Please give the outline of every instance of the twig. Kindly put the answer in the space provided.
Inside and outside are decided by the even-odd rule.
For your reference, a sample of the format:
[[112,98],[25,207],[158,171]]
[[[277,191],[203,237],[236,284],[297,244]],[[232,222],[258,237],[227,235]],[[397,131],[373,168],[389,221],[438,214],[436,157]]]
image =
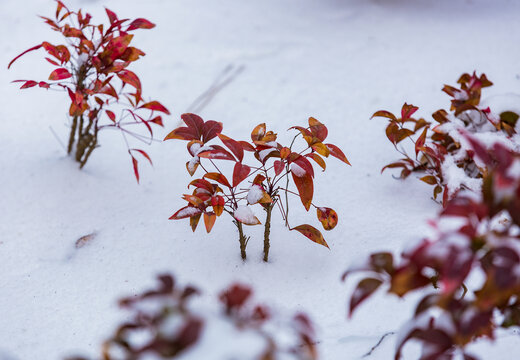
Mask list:
[[201,111],[205,107],[206,107],[219,91],[221,91],[224,87],[228,85],[244,70],[245,66],[241,65],[237,67],[231,64],[230,64],[219,74],[215,80],[208,89],[196,98],[188,107],[186,111],[191,112],[197,113]]
[[58,136],[51,126],[49,126],[49,129],[56,139],[66,153],[67,153],[67,149],[65,145]]
[[387,336],[396,334],[393,331],[392,332],[388,332],[383,335],[382,336],[379,340],[367,353],[362,356],[362,358],[365,358],[372,355],[372,354],[381,344]]

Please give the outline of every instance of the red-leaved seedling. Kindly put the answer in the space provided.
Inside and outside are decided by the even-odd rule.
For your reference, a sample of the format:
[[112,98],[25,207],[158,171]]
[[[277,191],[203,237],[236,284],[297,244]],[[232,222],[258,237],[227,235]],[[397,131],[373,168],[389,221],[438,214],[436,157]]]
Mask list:
[[464,348],[476,339],[483,336],[493,339],[498,328],[520,326],[520,240],[520,154],[513,152],[500,143],[491,145],[493,156],[488,152],[486,147],[472,136],[466,135],[476,157],[485,167],[482,190],[479,195],[469,191],[462,191],[446,204],[439,217],[433,224],[437,234],[416,244],[398,259],[388,252],[373,253],[365,264],[350,269],[345,275],[360,271],[370,275],[360,281],[350,299],[350,314],[385,283],[389,293],[402,297],[416,290],[432,288],[432,283],[436,290],[427,293],[419,302],[412,320],[404,327],[394,359],[399,359],[404,345],[410,340],[422,342],[423,352],[420,359],[452,359],[457,352],[461,352],[465,360],[475,360],[474,356],[467,354]]
[[[313,161],[324,171],[326,167],[324,158],[333,156],[350,165],[345,155],[337,146],[325,142],[329,130],[315,118],[309,118],[309,127],[295,126],[291,128],[299,131],[288,147],[277,142],[277,135],[271,131],[267,131],[265,124],[256,125],[251,134],[251,141],[238,141],[222,134],[223,125],[215,121],[205,121],[197,115],[188,113],[181,116],[186,125],[173,130],[165,139],[178,139],[188,141],[187,148],[191,158],[186,164],[187,171],[193,176],[199,167],[203,170],[203,176],[192,181],[188,187],[194,187],[193,193],[184,195],[187,205],[176,212],[170,219],[180,219],[189,218],[194,232],[202,216],[208,233],[217,219],[224,211],[232,216],[234,224],[238,227],[241,258],[246,260],[246,246],[249,239],[244,234],[243,225],[256,225],[261,223],[250,207],[259,204],[266,212],[264,227],[264,261],[268,262],[272,209],[277,206],[286,226],[291,230],[297,231],[316,243],[328,247],[320,231],[307,223],[293,227],[289,226],[289,195],[297,195],[307,211],[312,207],[316,208],[318,218],[325,230],[332,230],[336,225],[338,220],[337,213],[331,208],[315,206],[312,201],[314,192],[313,179],[315,175]],[[226,176],[216,163],[221,160],[233,163],[232,175]],[[306,141],[302,151],[296,151],[292,148],[297,137],[301,137]],[[208,143],[217,137],[224,146]],[[289,188],[291,181],[296,187],[295,192]],[[246,157],[247,152],[254,158]]]
[[[384,110],[375,112],[373,117],[383,117],[389,120],[386,130],[386,135],[403,158],[385,166],[382,170],[393,168],[402,168],[400,177],[404,179],[414,172],[424,173],[420,180],[434,186],[433,194],[435,199],[443,192],[443,205],[461,189],[470,189],[479,192],[482,182],[484,164],[474,159],[473,152],[463,134],[469,133],[484,144],[492,144],[497,141],[507,145],[510,149],[519,150],[519,139],[515,129],[519,115],[512,111],[504,111],[499,114],[493,113],[489,107],[480,106],[482,88],[493,85],[483,73],[479,78],[474,72],[472,75],[463,74],[458,81],[460,88],[445,85],[443,91],[452,98],[450,112],[440,109],[432,115],[434,122],[413,116],[419,108],[405,103],[402,108],[400,117]],[[410,140],[414,148],[414,154],[410,156],[402,146],[401,142],[406,139]]]
[[[254,343],[262,346],[246,346],[239,351],[244,356],[253,359],[272,359],[317,360],[315,335],[312,323],[304,313],[298,313],[286,321],[270,321],[274,318],[268,307],[251,303],[253,291],[249,286],[235,283],[220,293],[219,299],[223,314],[219,311],[212,314],[205,309],[199,311],[191,301],[193,297],[199,294],[199,290],[192,286],[180,287],[173,276],[166,274],[159,276],[159,287],[121,300],[120,305],[131,312],[131,318],[120,325],[112,336],[102,346],[102,360],[128,359],[135,360],[184,358],[185,352],[202,344],[206,349],[210,343],[210,350],[220,349],[228,344],[242,340],[246,344]],[[205,336],[214,336],[215,331],[204,331],[208,323],[214,329],[219,329],[218,340],[200,341]],[[87,360],[83,357],[72,357],[67,360]],[[283,332],[282,338],[276,335]],[[237,339],[237,332],[242,334]]]
[[[29,52],[43,48],[47,54],[45,60],[55,67],[47,81],[19,80],[13,81],[22,83],[21,90],[37,86],[46,89],[60,89],[66,92],[70,99],[69,114],[71,121],[67,151],[74,154],[75,160],[80,163],[80,169],[84,166],[92,152],[98,145],[98,132],[103,129],[114,128],[120,130],[132,160],[135,176],[139,182],[138,160],[135,155],[140,155],[151,163],[151,159],[144,150],[131,148],[127,139],[128,135],[145,142],[150,142],[153,138],[152,125],[163,126],[162,117],[156,113],[170,114],[167,108],[157,101],[147,101],[143,99],[141,82],[138,76],[127,68],[130,64],[145,55],[144,52],[130,45],[134,35],[130,33],[139,29],[152,29],[155,25],[142,17],[134,20],[120,19],[112,10],[106,9],[109,25],[91,23],[92,16],[87,13],[83,14],[81,9],[76,12],[69,10],[62,1],[56,0],[57,6],[54,19],[43,17],[45,23],[64,37],[65,44],[54,45],[46,41],[25,51],[10,62],[8,68],[19,58]],[[130,131],[128,127],[136,124],[141,125],[146,134]]]

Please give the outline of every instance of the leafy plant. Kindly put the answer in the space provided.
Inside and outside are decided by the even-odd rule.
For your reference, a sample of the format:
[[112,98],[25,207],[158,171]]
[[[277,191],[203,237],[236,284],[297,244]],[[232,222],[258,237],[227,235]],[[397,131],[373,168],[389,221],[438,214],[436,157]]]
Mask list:
[[[141,82],[138,76],[128,68],[130,64],[146,54],[142,51],[130,45],[134,35],[129,33],[139,29],[150,29],[156,26],[146,19],[140,18],[131,21],[127,19],[119,19],[117,15],[109,9],[105,9],[109,20],[109,25],[91,23],[92,18],[89,13],[83,14],[81,9],[76,12],[69,10],[62,1],[56,0],[57,6],[54,19],[43,17],[45,23],[64,37],[65,44],[54,45],[46,41],[27,50],[16,57],[9,63],[8,68],[18,59],[29,52],[43,48],[47,53],[46,61],[56,67],[49,75],[48,81],[20,80],[13,81],[22,83],[21,90],[37,86],[41,88],[66,91],[70,99],[69,115],[71,119],[69,140],[67,150],[69,154],[74,152],[74,157],[82,169],[93,151],[98,145],[98,131],[109,128],[118,129],[123,136],[133,163],[135,175],[139,182],[137,154],[144,157],[151,163],[151,159],[146,152],[140,149],[130,148],[127,137],[129,135],[142,141],[149,142],[153,139],[152,125],[163,126],[162,117],[155,113],[169,114],[167,108],[157,101],[147,101],[143,99]],[[147,130],[148,136],[132,131],[127,128],[136,124],[141,125]]]
[[364,265],[349,269],[344,276],[359,271],[370,274],[360,281],[350,299],[350,314],[385,283],[389,293],[402,297],[416,290],[431,288],[432,283],[437,290],[428,292],[418,303],[412,320],[404,327],[394,359],[399,359],[403,347],[411,338],[422,343],[423,351],[420,359],[452,359],[457,352],[461,352],[466,360],[476,359],[464,350],[465,346],[482,336],[494,339],[497,327],[520,326],[520,204],[520,155],[497,143],[492,146],[493,157],[484,145],[469,135],[465,135],[475,154],[485,166],[482,192],[478,195],[467,191],[461,192],[448,202],[433,225],[438,235],[420,242],[397,259],[389,252],[373,253]]
[[[389,120],[386,130],[386,135],[403,158],[384,167],[382,171],[391,168],[401,168],[400,178],[404,179],[414,172],[425,173],[420,179],[434,187],[433,194],[435,200],[442,192],[443,206],[462,188],[480,191],[485,165],[475,160],[467,140],[461,135],[467,131],[484,144],[492,144],[498,141],[513,149],[519,150],[519,143],[515,128],[519,115],[511,111],[505,111],[496,116],[489,107],[483,108],[480,104],[482,89],[493,85],[483,73],[479,78],[475,73],[471,75],[465,73],[459,79],[460,89],[445,84],[443,91],[452,98],[450,112],[442,109],[435,112],[432,116],[434,122],[412,117],[419,108],[405,103],[401,110],[401,118],[385,110],[378,111],[371,117],[383,117]],[[413,145],[415,154],[410,156],[400,144],[407,138]]]
[[[208,234],[217,219],[224,211],[233,217],[233,222],[238,229],[241,255],[242,259],[246,260],[246,248],[249,238],[244,235],[243,225],[257,225],[261,223],[251,209],[251,205],[259,204],[266,212],[264,227],[264,253],[263,260],[267,262],[269,257],[271,216],[274,207],[277,205],[287,228],[297,231],[318,244],[328,247],[320,231],[308,224],[291,227],[289,223],[289,195],[297,195],[307,211],[312,207],[316,208],[318,218],[325,230],[331,230],[336,226],[338,219],[337,214],[333,209],[317,206],[312,203],[314,188],[313,184],[314,170],[311,160],[317,164],[324,172],[326,168],[324,157],[333,156],[350,165],[343,152],[336,145],[323,143],[328,135],[327,127],[311,116],[308,127],[295,126],[291,128],[299,131],[288,147],[277,142],[277,135],[271,131],[267,131],[265,124],[256,125],[251,134],[251,142],[235,140],[221,133],[223,128],[222,124],[213,120],[205,121],[196,114],[182,114],[182,119],[187,126],[177,128],[167,135],[165,139],[177,139],[189,141],[186,148],[192,158],[186,164],[187,170],[192,177],[200,166],[204,173],[202,177],[191,181],[188,187],[194,187],[193,193],[182,196],[189,203],[173,214],[170,219],[180,219],[189,218],[192,229],[195,230],[202,215]],[[217,160],[232,162],[232,175],[228,178],[217,164]],[[295,140],[301,136],[306,144],[300,152],[293,149]],[[217,137],[225,147],[218,145],[210,145],[209,142]],[[253,162],[249,162],[245,155],[248,151],[254,158]],[[244,187],[239,186],[249,179],[250,186]],[[291,178],[296,191],[289,188]]]
[[[258,348],[247,349],[249,355],[260,360],[273,360],[283,356],[288,359],[301,360],[317,360],[313,326],[307,316],[301,313],[295,315],[289,323],[282,326],[270,323],[272,316],[267,306],[251,304],[252,291],[250,287],[235,283],[222,292],[219,298],[223,314],[213,314],[194,309],[191,299],[200,292],[192,286],[180,287],[173,276],[166,274],[159,277],[159,288],[120,300],[120,306],[130,311],[132,315],[130,320],[120,325],[115,332],[102,346],[102,360],[114,360],[118,359],[135,360],[154,358],[169,359],[183,356],[187,350],[198,346],[204,336],[204,331],[208,323],[213,323],[215,327],[221,322],[226,325],[221,327],[219,346],[237,341],[236,336],[237,331],[255,339],[260,339],[265,346],[257,354]],[[279,341],[277,333],[292,334],[292,340]],[[87,360],[82,357],[72,357],[67,360]],[[230,324],[233,330],[228,329]]]

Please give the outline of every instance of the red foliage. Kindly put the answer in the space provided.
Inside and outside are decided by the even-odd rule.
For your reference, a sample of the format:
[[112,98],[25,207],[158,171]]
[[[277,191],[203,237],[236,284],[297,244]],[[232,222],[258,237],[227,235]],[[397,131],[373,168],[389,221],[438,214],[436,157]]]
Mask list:
[[[266,262],[269,248],[268,242],[271,210],[277,204],[288,229],[298,231],[311,240],[321,245],[328,247],[320,231],[308,224],[290,227],[288,217],[289,202],[288,195],[297,195],[307,211],[313,206],[317,209],[318,219],[326,230],[331,230],[336,226],[338,219],[336,212],[330,208],[318,207],[312,203],[314,192],[314,169],[310,159],[325,170],[325,158],[331,155],[350,165],[345,155],[336,145],[324,143],[328,133],[327,127],[311,116],[308,128],[297,126],[291,128],[299,131],[288,148],[277,142],[277,135],[271,131],[267,131],[265,124],[256,125],[251,134],[251,142],[235,140],[221,133],[223,129],[222,123],[211,120],[206,121],[194,114],[183,114],[182,118],[186,125],[175,129],[166,136],[165,140],[172,139],[186,140],[188,151],[192,158],[185,164],[188,171],[192,177],[200,166],[204,173],[203,177],[193,181],[188,185],[194,187],[193,193],[184,195],[187,205],[176,212],[170,219],[189,218],[194,231],[203,213],[205,218],[206,230],[210,231],[216,218],[225,212],[232,216],[241,234],[242,257],[245,258],[245,245],[247,241],[242,235],[241,225],[256,225],[261,223],[249,207],[258,203],[267,212],[264,245],[264,258]],[[214,160],[224,160],[234,162],[233,171],[229,179],[216,164]],[[293,150],[294,141],[301,135],[306,144],[302,152]],[[253,155],[255,161],[245,164],[247,151]],[[224,146],[208,144],[217,137]],[[249,188],[238,187],[247,180],[249,179]],[[296,188],[296,192],[289,189],[290,178]],[[209,163],[206,166],[202,165],[203,160]]]
[[[127,69],[131,63],[146,55],[142,51],[130,45],[134,35],[129,33],[138,29],[152,29],[155,25],[147,20],[140,18],[133,21],[118,18],[116,14],[108,9],[106,11],[109,21],[108,25],[91,23],[91,14],[83,14],[81,9],[76,12],[69,10],[62,1],[56,0],[57,7],[54,19],[42,17],[47,24],[65,38],[65,44],[55,45],[48,42],[43,42],[25,51],[16,57],[9,63],[9,68],[18,59],[29,52],[43,48],[48,55],[45,59],[56,68],[49,75],[49,82],[28,80],[15,80],[23,83],[21,89],[37,86],[48,89],[60,89],[68,92],[70,99],[69,114],[72,119],[68,150],[70,154],[76,141],[75,158],[83,166],[97,144],[97,134],[100,129],[113,128],[120,130],[128,146],[126,135],[132,136],[142,141],[150,141],[153,137],[152,125],[162,126],[162,118],[156,112],[169,114],[169,110],[157,101],[144,102],[140,79],[135,73]],[[150,161],[149,157],[143,150],[129,149],[137,180],[139,180],[137,160],[132,153],[137,152]],[[127,129],[132,124],[142,125],[149,135],[145,136]],[[115,109],[120,110],[120,115],[116,116]]]
[[[425,289],[434,285],[437,290],[426,294],[417,306],[411,326],[407,328],[398,347],[395,358],[399,360],[402,348],[407,341],[413,339],[422,342],[424,349],[421,359],[452,359],[456,350],[464,351],[466,345],[482,335],[493,339],[497,327],[520,326],[520,206],[520,154],[511,151],[498,143],[492,147],[494,157],[490,157],[484,146],[474,139],[468,138],[476,155],[485,165],[482,191],[480,196],[470,192],[461,192],[453,199],[447,203],[434,224],[438,235],[420,242],[396,261],[390,253],[374,253],[364,266],[351,269],[343,276],[359,271],[371,274],[360,281],[350,300],[350,314],[383,284],[387,285],[389,293],[402,297],[417,289]],[[477,274],[483,277],[479,282],[469,276]],[[465,359],[474,359],[469,355],[464,353]]]
[[[414,172],[425,173],[420,179],[430,185],[434,186],[433,194],[435,199],[443,192],[443,205],[462,188],[469,188],[466,183],[449,183],[449,176],[446,164],[448,158],[470,179],[481,179],[483,175],[483,167],[481,163],[475,162],[472,151],[468,149],[463,139],[462,133],[470,133],[477,134],[492,133],[496,139],[501,138],[508,142],[515,131],[515,126],[519,116],[511,111],[505,111],[498,115],[493,114],[490,109],[480,106],[481,89],[493,85],[483,73],[479,78],[475,73],[471,75],[463,74],[458,81],[460,88],[445,85],[443,91],[452,98],[450,112],[440,109],[432,115],[434,122],[412,117],[419,108],[405,103],[402,108],[400,118],[390,112],[383,110],[375,112],[373,117],[383,117],[389,120],[386,130],[387,137],[398,151],[403,155],[401,159],[385,166],[382,171],[392,168],[402,168],[400,177],[404,179]],[[415,155],[411,157],[399,144],[406,138],[413,143]]]
[[[182,356],[186,350],[199,345],[207,323],[220,320],[221,316],[216,314],[212,316],[205,311],[205,316],[197,315],[201,309],[196,309],[190,300],[200,292],[192,286],[180,287],[172,276],[167,274],[159,276],[159,288],[120,300],[120,306],[130,311],[132,315],[130,319],[120,325],[112,336],[102,346],[102,358],[106,360],[125,359],[137,360],[153,358],[170,359]],[[311,322],[305,314],[299,313],[294,316],[290,325],[279,326],[280,321],[269,324],[272,316],[267,306],[251,304],[252,288],[241,284],[234,284],[220,294],[220,300],[224,309],[223,320],[231,325],[236,330],[262,339],[265,345],[256,355],[257,348],[249,350],[251,357],[266,360],[286,357],[298,360],[317,360],[314,336],[314,330]],[[236,332],[220,333],[220,345],[236,341]],[[281,331],[286,335],[288,331],[294,335],[292,341],[278,341],[276,330]],[[87,360],[82,357],[75,357],[68,360]]]

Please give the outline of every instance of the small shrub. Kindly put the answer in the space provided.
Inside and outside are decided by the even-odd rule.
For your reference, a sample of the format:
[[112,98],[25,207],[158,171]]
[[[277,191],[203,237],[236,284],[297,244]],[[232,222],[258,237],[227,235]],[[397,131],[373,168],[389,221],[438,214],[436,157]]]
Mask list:
[[[385,134],[403,158],[384,167],[382,171],[391,168],[401,168],[400,178],[404,179],[414,172],[425,173],[420,179],[434,187],[433,194],[435,200],[442,193],[443,205],[461,189],[469,189],[479,192],[484,174],[484,164],[473,158],[473,152],[463,134],[470,133],[483,144],[501,143],[513,150],[519,150],[520,146],[515,129],[519,115],[511,111],[494,114],[489,107],[485,108],[480,105],[482,89],[493,85],[483,73],[479,78],[474,72],[472,75],[463,74],[458,81],[460,88],[445,85],[443,91],[452,98],[450,112],[442,109],[437,111],[432,115],[434,122],[412,117],[419,108],[405,103],[402,108],[400,118],[385,110],[377,111],[372,117],[386,117],[389,121]],[[406,139],[410,140],[414,147],[415,154],[411,156],[399,144]]]
[[[259,352],[255,347],[247,349],[248,357],[265,360],[282,358],[298,360],[317,360],[314,337],[314,332],[312,324],[306,315],[300,313],[295,315],[290,322],[280,326],[280,322],[272,323],[269,309],[262,305],[252,305],[251,300],[252,290],[246,285],[234,284],[220,294],[222,313],[201,315],[205,312],[195,310],[190,300],[200,293],[196,288],[189,286],[183,288],[176,284],[175,279],[170,275],[160,275],[158,288],[120,300],[120,305],[132,313],[130,320],[120,325],[115,332],[102,346],[102,360],[126,359],[131,360],[141,360],[153,358],[168,359],[184,356],[186,350],[199,346],[208,322],[217,323],[221,321],[232,326],[233,330],[221,325],[218,346],[236,342],[236,331],[246,335],[250,338],[259,339],[265,345]],[[285,341],[278,340],[278,334],[284,334]],[[67,360],[87,360],[82,357],[74,357]]]
[[[58,0],[54,19],[43,17],[45,23],[64,37],[65,44],[55,45],[45,41],[25,51],[10,62],[9,67],[19,58],[29,52],[43,48],[47,53],[46,61],[57,67],[50,73],[48,81],[15,80],[22,83],[21,90],[37,86],[46,89],[54,89],[66,91],[70,100],[69,115],[71,119],[70,132],[67,150],[69,154],[74,153],[74,157],[82,169],[93,151],[98,145],[98,131],[110,128],[118,129],[123,136],[133,163],[136,178],[139,182],[137,154],[152,162],[147,153],[140,149],[130,148],[127,135],[142,141],[150,141],[153,137],[152,125],[164,126],[161,116],[156,116],[156,112],[169,114],[168,110],[158,101],[144,101],[142,94],[141,81],[137,75],[128,69],[130,64],[146,54],[142,51],[130,45],[134,35],[129,33],[139,29],[152,29],[155,25],[142,17],[134,20],[120,19],[112,10],[106,9],[109,25],[91,23],[92,17],[87,13],[83,14],[81,9],[76,12],[69,10],[62,2]],[[144,135],[127,129],[134,124],[142,125],[150,135]]]
[[413,318],[403,329],[394,359],[399,359],[403,346],[411,339],[422,342],[423,351],[420,359],[452,359],[457,352],[461,352],[466,360],[476,359],[464,351],[465,346],[482,336],[494,339],[497,328],[520,326],[520,192],[520,156],[499,143],[492,145],[492,156],[484,145],[471,136],[466,135],[475,155],[485,167],[482,190],[480,195],[465,191],[460,193],[447,203],[434,225],[437,235],[429,239],[425,239],[403,254],[400,259],[395,259],[391,253],[385,252],[374,253],[364,265],[350,269],[344,276],[359,271],[370,275],[360,281],[350,299],[350,314],[385,283],[389,293],[402,297],[416,290],[426,290],[434,286],[436,290],[427,292],[418,303]]
[[[189,218],[192,229],[195,230],[202,215],[208,234],[211,230],[217,217],[226,212],[231,216],[238,230],[241,255],[242,259],[246,260],[246,247],[249,240],[244,233],[242,225],[256,225],[261,223],[249,206],[259,204],[266,212],[264,227],[264,261],[268,261],[270,242],[270,231],[272,211],[277,205],[286,226],[291,230],[296,230],[311,240],[321,245],[328,247],[320,231],[308,224],[291,227],[289,223],[289,195],[297,195],[307,211],[312,207],[316,209],[318,218],[325,230],[331,230],[336,226],[338,219],[337,214],[333,209],[317,206],[312,203],[314,189],[313,185],[314,171],[311,160],[317,164],[325,171],[326,165],[324,159],[330,155],[350,165],[342,151],[336,145],[324,143],[328,133],[327,127],[311,116],[308,128],[297,126],[290,128],[299,131],[288,147],[277,142],[277,135],[271,131],[267,131],[265,124],[256,125],[251,134],[251,142],[235,140],[221,133],[223,128],[222,124],[212,120],[206,121],[194,114],[183,114],[182,119],[187,125],[173,130],[164,140],[177,139],[189,141],[186,148],[192,158],[186,164],[187,170],[192,177],[200,166],[204,173],[202,177],[192,181],[188,186],[194,187],[193,193],[184,195],[187,205],[176,212],[170,219],[180,219]],[[234,163],[230,182],[215,160],[224,160]],[[293,150],[295,140],[300,136],[306,141],[302,151]],[[219,145],[209,145],[209,142],[217,137],[228,150]],[[255,158],[249,163],[245,156],[248,151]],[[249,179],[250,186],[246,187],[238,187]],[[289,189],[291,179],[297,191]]]

